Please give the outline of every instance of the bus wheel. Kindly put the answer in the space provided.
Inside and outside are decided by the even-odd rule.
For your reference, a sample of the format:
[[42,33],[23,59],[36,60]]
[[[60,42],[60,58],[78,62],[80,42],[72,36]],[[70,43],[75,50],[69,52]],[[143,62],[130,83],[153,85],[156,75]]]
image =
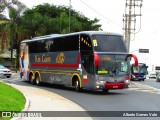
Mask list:
[[104,94],[105,93],[108,93],[109,91],[109,89],[103,89]]
[[41,84],[39,76],[36,76],[35,82],[37,86],[40,86]]
[[30,75],[30,80],[31,84],[35,85],[35,80],[33,74]]
[[76,80],[75,83],[75,90],[78,92],[81,90],[79,80]]

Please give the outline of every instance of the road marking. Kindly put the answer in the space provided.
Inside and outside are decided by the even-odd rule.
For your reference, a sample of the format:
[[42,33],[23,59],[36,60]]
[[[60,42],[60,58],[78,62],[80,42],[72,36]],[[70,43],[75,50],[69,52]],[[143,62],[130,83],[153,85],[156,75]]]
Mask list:
[[139,83],[133,82],[132,81],[131,86],[132,87],[128,88],[128,90],[132,90],[146,92],[153,93],[160,94],[160,89],[153,87],[152,87],[148,85],[144,85]]
[[148,85],[144,85],[139,83],[135,83],[133,84],[137,84],[147,87],[151,89],[156,90],[160,92],[160,89],[153,87],[152,87]]

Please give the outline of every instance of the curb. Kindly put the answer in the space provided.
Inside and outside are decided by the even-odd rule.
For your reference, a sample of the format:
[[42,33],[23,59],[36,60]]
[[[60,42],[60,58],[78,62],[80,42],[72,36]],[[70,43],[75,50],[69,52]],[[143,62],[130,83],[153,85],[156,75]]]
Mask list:
[[[27,96],[28,95],[25,95],[20,91],[22,93],[26,100],[24,109],[19,112],[19,113],[25,111],[27,111],[30,105],[30,101]],[[11,120],[18,120],[23,118],[21,117],[15,117],[11,118]]]

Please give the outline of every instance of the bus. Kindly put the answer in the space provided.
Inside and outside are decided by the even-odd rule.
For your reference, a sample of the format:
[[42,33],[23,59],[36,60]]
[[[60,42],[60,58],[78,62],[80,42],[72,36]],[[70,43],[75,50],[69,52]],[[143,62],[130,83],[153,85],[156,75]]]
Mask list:
[[131,66],[131,80],[139,80],[139,81],[143,80],[143,82],[146,78],[147,73],[148,74],[147,68],[149,67],[145,65],[147,64],[143,63],[139,63],[138,66],[135,66],[133,63]]
[[47,83],[62,85],[69,87],[73,87],[77,91],[84,89],[103,91],[107,92],[111,89],[121,89],[125,88],[126,83],[129,79],[130,71],[130,62],[128,58],[133,57],[135,61],[135,65],[139,64],[136,56],[128,53],[122,35],[114,33],[109,33],[101,31],[81,31],[83,32],[78,32],[67,34],[53,34],[34,38],[30,40],[22,40],[20,47],[20,63],[21,77],[26,80],[31,82],[33,84],[39,85],[44,82]]

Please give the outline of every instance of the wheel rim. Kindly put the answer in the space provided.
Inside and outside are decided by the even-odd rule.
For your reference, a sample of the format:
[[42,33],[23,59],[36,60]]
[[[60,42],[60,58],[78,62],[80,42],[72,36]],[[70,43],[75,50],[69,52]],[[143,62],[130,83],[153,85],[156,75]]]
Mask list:
[[38,86],[40,82],[38,76],[36,79],[36,83]]
[[35,84],[35,80],[33,75],[31,75],[31,80],[30,80],[32,84]]
[[76,81],[75,86],[76,90],[80,89],[78,88],[79,84],[78,81]]

